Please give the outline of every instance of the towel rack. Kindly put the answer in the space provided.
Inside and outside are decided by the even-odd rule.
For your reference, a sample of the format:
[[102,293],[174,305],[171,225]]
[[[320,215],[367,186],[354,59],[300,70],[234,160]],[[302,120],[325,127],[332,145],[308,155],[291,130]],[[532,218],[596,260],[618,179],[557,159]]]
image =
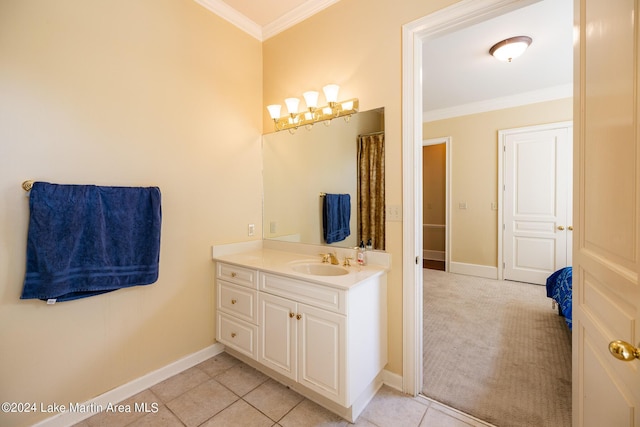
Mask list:
[[27,192],[31,190],[35,181],[31,180],[27,180],[22,183],[22,188]]
[[327,194],[322,192],[318,195],[321,197],[325,197],[326,195]]

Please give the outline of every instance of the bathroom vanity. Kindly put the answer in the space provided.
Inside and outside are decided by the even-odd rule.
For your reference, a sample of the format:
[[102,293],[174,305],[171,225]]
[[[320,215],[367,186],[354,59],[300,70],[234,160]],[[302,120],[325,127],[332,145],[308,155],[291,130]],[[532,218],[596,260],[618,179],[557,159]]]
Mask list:
[[[226,351],[349,421],[354,421],[382,384],[382,372],[387,362],[387,335],[386,276],[389,265],[387,253],[376,254],[367,266],[343,265],[345,258],[354,257],[354,250],[310,245],[264,242],[214,246],[213,257],[216,264],[217,340],[225,345]],[[334,252],[341,264],[322,263],[321,252]]]

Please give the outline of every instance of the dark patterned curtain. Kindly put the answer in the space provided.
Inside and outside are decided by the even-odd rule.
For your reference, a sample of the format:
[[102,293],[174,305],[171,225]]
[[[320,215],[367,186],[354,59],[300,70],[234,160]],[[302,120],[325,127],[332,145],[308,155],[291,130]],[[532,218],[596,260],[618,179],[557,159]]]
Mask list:
[[385,250],[385,180],[384,165],[385,161],[384,148],[384,133],[376,133],[358,136],[358,220],[358,245],[361,240],[366,242],[371,238],[373,249]]

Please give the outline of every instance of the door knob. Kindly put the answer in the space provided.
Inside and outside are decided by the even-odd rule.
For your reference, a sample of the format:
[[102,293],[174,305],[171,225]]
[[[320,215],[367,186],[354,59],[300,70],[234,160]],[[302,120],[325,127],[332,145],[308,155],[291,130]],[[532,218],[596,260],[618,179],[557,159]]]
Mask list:
[[558,226],[557,229],[562,231],[563,230],[566,228],[563,226]]
[[611,354],[615,357],[620,360],[627,361],[631,361],[637,358],[640,358],[640,350],[631,344],[627,342],[619,340],[615,340],[609,344],[609,350]]
[[568,226],[568,230],[573,231],[573,226]]

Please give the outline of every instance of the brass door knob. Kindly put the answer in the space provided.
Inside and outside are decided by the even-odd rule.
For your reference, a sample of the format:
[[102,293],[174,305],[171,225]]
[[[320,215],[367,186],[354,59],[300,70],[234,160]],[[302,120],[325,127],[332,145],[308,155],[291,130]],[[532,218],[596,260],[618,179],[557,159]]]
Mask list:
[[236,304],[237,302],[237,300],[236,299],[232,299],[231,302],[231,304]]
[[303,317],[302,316],[301,314],[297,314],[296,317],[297,320],[299,320]]
[[573,226],[568,226],[568,230],[573,231]]
[[290,312],[289,315],[290,318],[292,318],[296,315],[292,312]]
[[566,228],[563,226],[558,226],[557,229],[562,231],[563,230]]
[[231,337],[234,338],[238,335],[234,332],[232,334],[231,332]]
[[637,358],[640,358],[640,350],[631,344],[627,342],[619,340],[615,340],[609,344],[609,350],[612,355],[618,359],[624,361],[631,361]]

